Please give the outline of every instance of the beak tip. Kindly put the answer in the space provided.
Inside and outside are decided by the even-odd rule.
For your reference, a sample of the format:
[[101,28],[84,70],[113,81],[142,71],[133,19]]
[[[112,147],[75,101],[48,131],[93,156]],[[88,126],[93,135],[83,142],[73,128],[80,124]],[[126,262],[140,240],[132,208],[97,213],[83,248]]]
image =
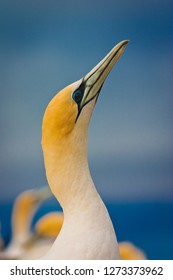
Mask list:
[[82,99],[81,108],[82,108],[99,93],[102,86],[107,76],[122,54],[129,40],[122,40],[122,41],[115,45],[111,51],[90,71],[83,79],[85,86],[87,89]]
[[119,51],[120,56],[121,55],[126,47],[126,46],[129,42],[129,40],[124,40],[120,42],[113,48],[117,49],[118,47]]
[[128,39],[126,39],[121,42],[124,42],[126,44],[131,40]]
[[131,40],[124,40],[121,42],[119,43],[123,46],[126,46],[129,42]]

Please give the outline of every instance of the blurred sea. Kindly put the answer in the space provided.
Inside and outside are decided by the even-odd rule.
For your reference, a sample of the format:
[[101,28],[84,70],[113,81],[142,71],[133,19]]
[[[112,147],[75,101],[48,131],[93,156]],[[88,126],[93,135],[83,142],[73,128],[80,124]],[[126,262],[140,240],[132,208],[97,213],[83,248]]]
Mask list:
[[[149,202],[145,203],[126,203],[106,204],[115,228],[118,240],[119,241],[130,241],[144,250],[146,254],[148,259],[154,259],[158,260],[165,259],[173,259],[173,219],[172,221],[173,213],[173,203]],[[1,229],[3,238],[4,238],[6,244],[9,242],[11,233],[11,227],[10,222],[11,218],[12,204],[10,203],[8,204],[0,203],[0,219],[2,227]],[[60,210],[60,207],[58,206],[56,201],[51,199],[51,202],[43,204],[38,210],[33,220],[32,228],[40,216],[50,211]]]

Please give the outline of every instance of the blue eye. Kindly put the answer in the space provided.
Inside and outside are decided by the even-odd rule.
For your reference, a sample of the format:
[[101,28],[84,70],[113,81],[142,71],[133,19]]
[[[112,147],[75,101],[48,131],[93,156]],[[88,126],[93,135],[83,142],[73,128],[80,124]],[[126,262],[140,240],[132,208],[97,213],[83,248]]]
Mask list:
[[83,96],[82,92],[78,89],[79,90],[74,91],[72,95],[72,97],[77,104],[79,104],[81,101]]

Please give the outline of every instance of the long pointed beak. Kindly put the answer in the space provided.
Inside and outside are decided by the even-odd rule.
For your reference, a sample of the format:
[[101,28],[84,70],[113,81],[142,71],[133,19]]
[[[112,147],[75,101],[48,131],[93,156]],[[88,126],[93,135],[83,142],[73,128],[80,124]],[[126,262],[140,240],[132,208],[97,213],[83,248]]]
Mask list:
[[90,101],[98,95],[105,80],[108,75],[122,54],[128,42],[128,40],[124,40],[117,44],[100,62],[83,78],[83,83],[85,88],[82,100],[80,104],[80,112],[84,106]]

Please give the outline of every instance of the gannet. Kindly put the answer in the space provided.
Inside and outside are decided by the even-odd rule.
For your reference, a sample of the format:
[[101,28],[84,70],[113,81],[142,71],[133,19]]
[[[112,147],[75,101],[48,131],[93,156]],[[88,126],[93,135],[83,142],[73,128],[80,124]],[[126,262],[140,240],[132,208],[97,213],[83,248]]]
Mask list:
[[85,77],[61,90],[50,102],[47,107],[43,118],[42,129],[42,146],[47,179],[50,187],[53,193],[62,207],[64,215],[64,222],[60,233],[51,248],[42,259],[59,259],[63,260],[70,259],[80,259],[84,260],[91,259],[103,259],[114,260],[120,258],[116,235],[106,207],[96,189],[90,174],[87,157],[88,127],[93,110],[103,84],[107,76],[123,52],[128,42],[129,41],[125,40],[116,45],[106,56],[103,60],[94,67]]
[[[15,200],[12,212],[12,236],[11,240],[9,244],[0,254],[0,259],[22,259],[34,245],[35,237],[34,239],[31,230],[31,224],[33,217],[41,202],[49,198],[51,195],[50,189],[47,187],[43,187],[37,190],[32,189],[22,192]],[[39,255],[40,256],[43,254]]]

